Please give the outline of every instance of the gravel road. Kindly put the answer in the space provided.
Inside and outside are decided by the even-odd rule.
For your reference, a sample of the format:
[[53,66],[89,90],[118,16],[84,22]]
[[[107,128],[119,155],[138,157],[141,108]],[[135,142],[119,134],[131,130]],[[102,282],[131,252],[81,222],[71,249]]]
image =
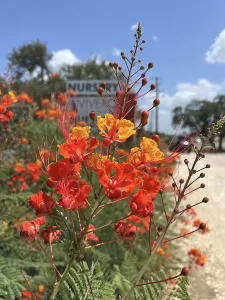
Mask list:
[[[210,232],[204,235],[197,233],[182,242],[184,250],[187,251],[191,248],[197,247],[206,252],[207,256],[207,260],[206,265],[195,270],[190,277],[190,292],[192,300],[225,300],[225,154],[212,154],[210,153],[198,163],[199,168],[198,169],[204,167],[207,163],[211,164],[211,168],[204,170],[206,177],[200,180],[206,184],[206,188],[198,190],[189,196],[187,200],[187,204],[193,204],[201,200],[205,195],[210,199],[209,203],[199,205],[195,208],[201,220],[208,223],[210,228]],[[179,173],[176,177],[187,175],[187,169],[183,162],[179,169]],[[194,160],[195,154],[184,154],[182,160],[186,158],[191,162]],[[198,187],[200,181],[196,184]]]

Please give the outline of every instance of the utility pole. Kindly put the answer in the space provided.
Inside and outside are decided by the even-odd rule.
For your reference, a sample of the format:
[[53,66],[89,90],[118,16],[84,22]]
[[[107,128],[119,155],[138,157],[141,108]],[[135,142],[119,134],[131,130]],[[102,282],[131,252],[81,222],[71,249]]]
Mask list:
[[[158,133],[158,129],[159,115],[159,107],[158,105],[155,109],[155,131],[156,135]],[[155,83],[156,87],[155,92],[156,90],[156,99],[159,98],[159,79],[156,75],[155,79]]]

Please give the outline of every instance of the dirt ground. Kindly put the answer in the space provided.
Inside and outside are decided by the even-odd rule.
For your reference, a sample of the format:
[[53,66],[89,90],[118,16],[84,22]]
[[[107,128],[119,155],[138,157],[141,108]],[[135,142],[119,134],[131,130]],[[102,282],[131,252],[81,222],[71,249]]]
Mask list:
[[[207,256],[207,260],[206,265],[195,270],[190,277],[190,292],[192,300],[225,300],[225,154],[213,154],[209,153],[198,165],[200,167],[196,169],[204,167],[207,163],[211,164],[211,168],[204,170],[207,176],[200,181],[198,181],[197,187],[201,181],[206,184],[206,188],[197,191],[189,196],[187,204],[193,204],[201,200],[205,195],[210,199],[209,203],[198,205],[196,209],[201,220],[208,223],[211,231],[208,234],[204,235],[196,233],[182,243],[185,252],[192,247],[196,247],[206,252]],[[183,162],[179,169],[178,178],[187,174],[187,169]],[[182,160],[186,158],[191,162],[194,158],[194,154],[183,154]]]

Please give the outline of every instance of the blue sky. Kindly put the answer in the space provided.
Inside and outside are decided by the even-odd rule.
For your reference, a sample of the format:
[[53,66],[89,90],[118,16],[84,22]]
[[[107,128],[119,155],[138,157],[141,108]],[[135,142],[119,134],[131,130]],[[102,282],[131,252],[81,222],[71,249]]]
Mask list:
[[[90,1],[62,0],[45,0],[31,1],[26,0],[1,2],[0,35],[1,39],[0,56],[0,74],[4,73],[6,65],[6,58],[13,47],[38,39],[47,43],[50,51],[57,53],[55,63],[65,58],[74,61],[78,60],[85,61],[93,55],[97,55],[108,60],[118,61],[121,59],[113,55],[113,49],[118,49],[127,52],[132,47],[134,31],[129,29],[140,20],[143,28],[143,37],[146,41],[142,57],[144,63],[152,61],[156,64],[149,77],[156,76],[161,77],[161,85],[160,130],[172,131],[170,110],[178,104],[184,105],[194,98],[207,98],[211,100],[217,93],[225,92],[225,30],[225,0],[158,0],[126,1],[116,0],[112,1],[102,0]],[[151,97],[147,97],[140,102],[142,108],[147,107],[148,101],[152,101]]]

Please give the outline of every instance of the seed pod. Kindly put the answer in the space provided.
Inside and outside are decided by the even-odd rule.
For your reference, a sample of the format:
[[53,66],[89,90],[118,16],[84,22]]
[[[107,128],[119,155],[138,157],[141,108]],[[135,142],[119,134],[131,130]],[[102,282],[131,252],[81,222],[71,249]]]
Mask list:
[[145,126],[148,122],[149,113],[147,111],[143,111],[141,114],[141,122],[142,126]]
[[160,100],[158,98],[153,101],[153,106],[156,107],[160,104]]
[[102,87],[99,87],[97,90],[98,94],[101,96],[103,94],[104,90]]
[[89,115],[90,119],[94,121],[94,120],[96,116],[96,112],[92,111],[89,113]]
[[187,276],[189,273],[189,269],[187,267],[183,267],[185,268],[182,268],[181,273],[182,276]]

